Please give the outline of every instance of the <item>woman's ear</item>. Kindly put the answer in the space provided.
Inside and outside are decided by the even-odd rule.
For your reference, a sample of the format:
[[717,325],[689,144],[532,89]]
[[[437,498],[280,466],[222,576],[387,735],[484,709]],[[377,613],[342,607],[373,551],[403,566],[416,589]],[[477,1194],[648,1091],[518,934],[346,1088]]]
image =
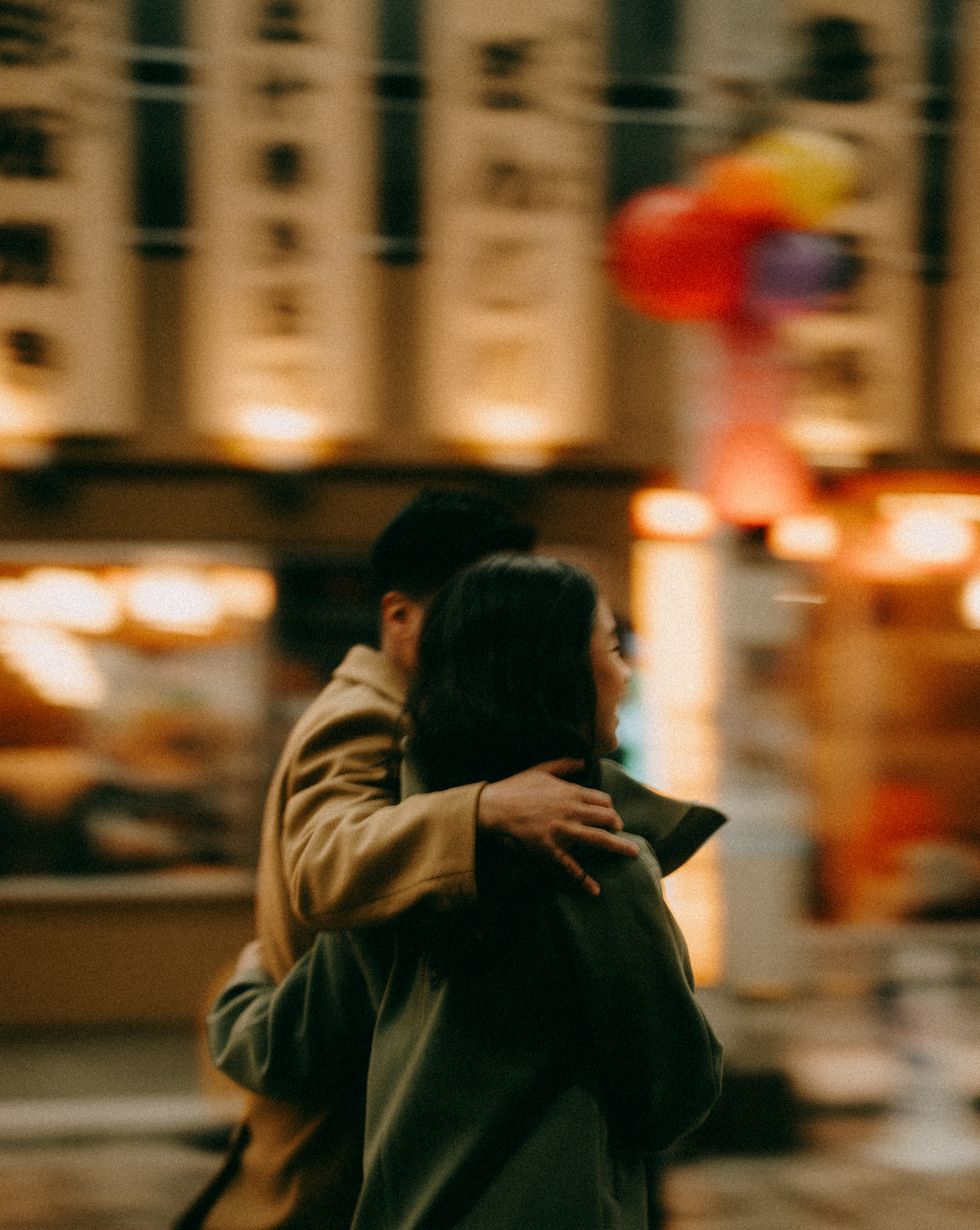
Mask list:
[[418,642],[425,610],[424,604],[399,591],[389,591],[383,595],[380,605],[381,639],[381,651],[392,658],[407,672],[413,672],[416,663]]

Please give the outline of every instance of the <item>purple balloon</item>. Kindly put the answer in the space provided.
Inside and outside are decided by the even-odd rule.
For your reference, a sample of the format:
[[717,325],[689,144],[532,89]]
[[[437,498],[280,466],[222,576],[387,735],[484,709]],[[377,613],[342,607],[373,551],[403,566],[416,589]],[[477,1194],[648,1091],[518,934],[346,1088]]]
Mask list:
[[846,260],[844,248],[834,236],[815,232],[783,231],[767,235],[754,244],[749,253],[746,306],[761,316],[772,318],[810,310],[820,305],[821,300],[840,283]]

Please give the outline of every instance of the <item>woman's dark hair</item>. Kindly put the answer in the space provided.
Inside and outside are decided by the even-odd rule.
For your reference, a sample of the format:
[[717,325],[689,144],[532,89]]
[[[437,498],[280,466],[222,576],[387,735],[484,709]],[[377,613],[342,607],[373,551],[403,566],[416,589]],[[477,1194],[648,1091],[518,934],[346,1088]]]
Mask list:
[[501,552],[469,566],[449,582],[432,600],[420,638],[417,669],[407,705],[412,731],[407,752],[427,789],[436,790],[481,780],[499,780],[544,761],[561,757],[581,758],[594,768],[596,692],[589,647],[599,598],[593,579],[581,569],[555,559]]

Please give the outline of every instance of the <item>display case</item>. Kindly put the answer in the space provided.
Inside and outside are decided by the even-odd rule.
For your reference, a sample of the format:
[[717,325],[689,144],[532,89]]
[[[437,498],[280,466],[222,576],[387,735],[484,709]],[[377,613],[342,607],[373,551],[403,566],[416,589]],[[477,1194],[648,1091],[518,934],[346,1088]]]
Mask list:
[[267,560],[234,550],[92,548],[5,546],[0,565],[0,877],[113,875],[167,869],[248,868],[255,852],[255,822],[265,767],[269,696],[268,625],[275,608],[275,582]]

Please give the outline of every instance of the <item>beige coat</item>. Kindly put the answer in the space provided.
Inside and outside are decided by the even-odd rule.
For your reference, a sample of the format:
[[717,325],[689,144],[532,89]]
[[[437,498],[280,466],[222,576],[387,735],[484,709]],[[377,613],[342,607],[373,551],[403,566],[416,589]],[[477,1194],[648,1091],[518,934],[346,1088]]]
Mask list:
[[380,653],[363,645],[351,649],[327,686],[292,730],[273,776],[265,807],[258,875],[257,924],[268,970],[279,980],[311,946],[317,931],[356,927],[389,919],[424,898],[436,898],[443,904],[472,899],[475,892],[475,836],[479,784],[398,801],[399,746],[407,682],[397,667]]
[[[268,969],[279,980],[311,945],[317,930],[360,926],[389,919],[423,898],[471,900],[475,891],[475,839],[478,784],[398,802],[398,749],[406,687],[405,677],[385,656],[365,646],[355,646],[291,733],[272,777],[264,813],[257,885],[257,929]],[[329,1113],[312,1116],[298,1108],[253,1095],[223,1170],[177,1224],[183,1230],[198,1226],[213,1230],[347,1230],[361,1183],[360,1157],[363,1126],[363,1073],[355,1087],[340,1091]]]

